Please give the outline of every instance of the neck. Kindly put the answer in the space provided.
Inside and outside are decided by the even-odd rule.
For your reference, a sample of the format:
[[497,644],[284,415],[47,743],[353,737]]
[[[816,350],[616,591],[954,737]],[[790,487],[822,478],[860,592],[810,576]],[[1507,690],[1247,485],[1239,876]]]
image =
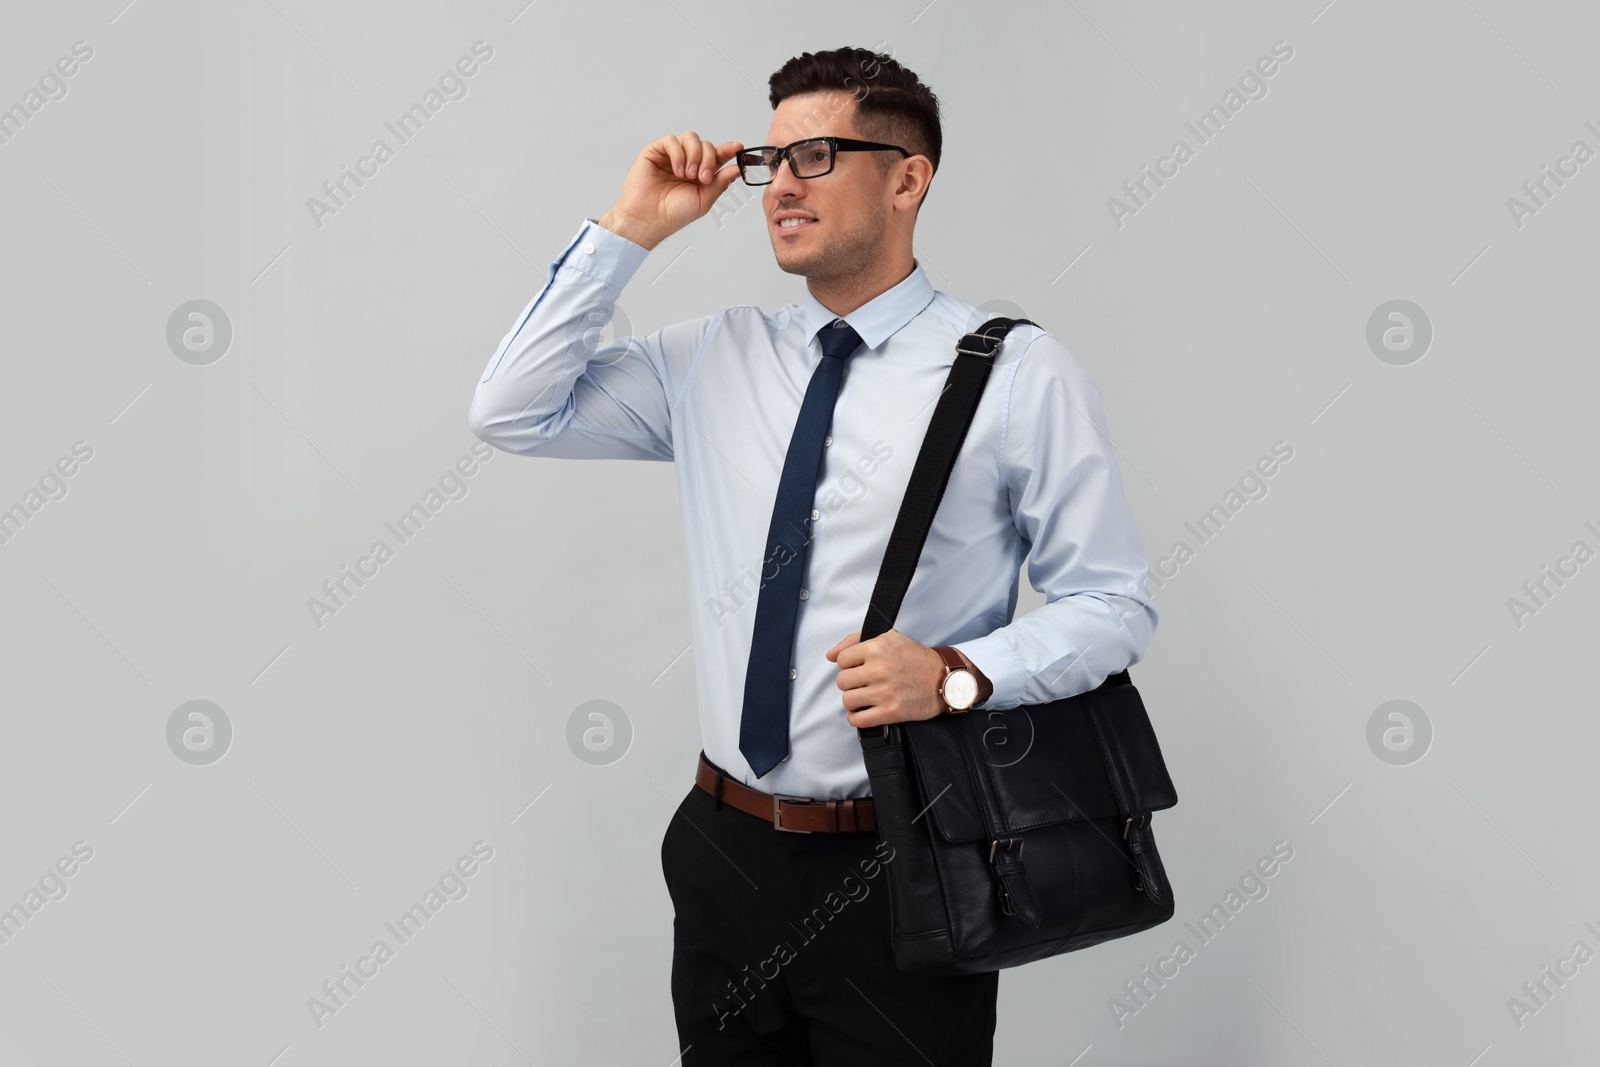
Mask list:
[[865,270],[840,277],[821,279],[808,278],[807,285],[813,297],[835,316],[846,316],[903,281],[913,272],[917,264],[909,246],[901,246],[894,253],[875,262]]

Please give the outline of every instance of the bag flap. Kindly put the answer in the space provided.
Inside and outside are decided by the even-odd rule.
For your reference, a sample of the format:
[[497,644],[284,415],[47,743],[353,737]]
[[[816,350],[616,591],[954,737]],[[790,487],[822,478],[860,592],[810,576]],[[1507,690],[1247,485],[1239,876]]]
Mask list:
[[1123,792],[1129,812],[1172,807],[1178,800],[1142,700],[1130,681],[1056,701],[1001,710],[981,710],[905,724],[927,814],[947,842],[965,842],[1085,819],[1114,818],[1122,814],[1116,791]]
[[1089,714],[1108,748],[1107,760],[1128,794],[1123,798],[1129,811],[1151,811],[1175,806],[1177,796],[1146,709],[1136,688],[1130,683],[1104,687],[1090,695]]

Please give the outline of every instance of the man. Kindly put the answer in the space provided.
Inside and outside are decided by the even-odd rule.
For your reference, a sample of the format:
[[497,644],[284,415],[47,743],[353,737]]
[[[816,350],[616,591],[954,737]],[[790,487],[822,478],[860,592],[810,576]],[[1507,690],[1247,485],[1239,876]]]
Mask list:
[[[661,863],[676,913],[671,987],[684,1064],[991,1063],[998,971],[950,978],[904,974],[895,967],[889,945],[888,846],[877,839],[856,727],[1053,700],[1087,690],[1141,658],[1158,620],[1145,588],[1146,557],[1124,496],[1096,386],[1054,335],[1018,325],[1002,345],[894,628],[864,643],[859,630],[904,490],[961,337],[989,316],[932,286],[913,252],[912,233],[942,150],[937,98],[892,57],[845,48],[795,57],[770,78],[769,148],[705,141],[693,130],[656,139],[635,158],[615,206],[582,226],[491,359],[472,402],[470,426],[480,438],[508,452],[552,457],[674,460],[688,545],[702,746],[696,780],[664,833]],[[592,336],[652,248],[706,213],[738,178],[762,188],[762,215],[780,269],[807,278],[804,299],[770,313],[737,305],[595,349]],[[1019,568],[1031,548],[1028,577],[1049,603],[1014,620]],[[1013,233],[974,235],[970,262],[1004,257]],[[999,190],[1019,180],[1015,155],[997,150],[986,163]]]

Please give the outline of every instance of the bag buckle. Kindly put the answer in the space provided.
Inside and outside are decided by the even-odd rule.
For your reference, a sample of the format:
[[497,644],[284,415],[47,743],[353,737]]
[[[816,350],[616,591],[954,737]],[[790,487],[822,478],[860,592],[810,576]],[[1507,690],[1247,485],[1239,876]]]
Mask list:
[[780,831],[809,834],[815,831],[787,827],[782,825],[780,819],[780,801],[787,801],[799,805],[808,805],[813,803],[812,799],[807,797],[778,794],[773,794],[773,826]]
[[[1026,842],[1019,838],[1008,838],[1004,840],[1006,847],[1016,846],[1016,853],[1017,859],[1021,859]],[[989,864],[994,865],[996,852],[1000,846],[1002,839],[992,839],[989,854]]]
[[[996,851],[1003,846],[1008,849],[1015,847],[1016,851],[1015,860],[1020,861],[1026,842],[1019,838],[991,839],[989,858],[991,866],[995,865]],[[1012,896],[1006,884],[1005,878],[1000,875],[997,868],[996,891],[1003,913],[1009,917],[1017,914]]]
[[[1143,892],[1146,886],[1143,868],[1135,864],[1136,881],[1134,891]],[[1124,839],[1128,840],[1135,816],[1126,816],[1123,834]],[[1141,812],[1136,814],[1140,821],[1138,829],[1143,830],[1149,823],[1149,812]]]

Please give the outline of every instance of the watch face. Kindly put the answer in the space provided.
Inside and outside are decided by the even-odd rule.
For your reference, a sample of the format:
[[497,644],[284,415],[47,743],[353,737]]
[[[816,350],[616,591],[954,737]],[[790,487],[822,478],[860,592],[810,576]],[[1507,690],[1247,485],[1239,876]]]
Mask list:
[[978,693],[978,684],[974,675],[968,670],[958,670],[948,675],[944,684],[944,699],[950,707],[961,709],[969,709],[976,700]]

